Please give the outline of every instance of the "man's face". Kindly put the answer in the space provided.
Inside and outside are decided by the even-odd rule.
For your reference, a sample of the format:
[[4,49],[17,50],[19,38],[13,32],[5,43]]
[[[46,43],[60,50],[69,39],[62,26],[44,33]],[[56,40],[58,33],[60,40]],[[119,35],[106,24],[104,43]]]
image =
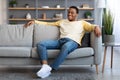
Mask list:
[[77,10],[73,8],[69,8],[67,16],[68,16],[68,20],[71,21],[75,21],[76,20],[78,15],[76,11]]

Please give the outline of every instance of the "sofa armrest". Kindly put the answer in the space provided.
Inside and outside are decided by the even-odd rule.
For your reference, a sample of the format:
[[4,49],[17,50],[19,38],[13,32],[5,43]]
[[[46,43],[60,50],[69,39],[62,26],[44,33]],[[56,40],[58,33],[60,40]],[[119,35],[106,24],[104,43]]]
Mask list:
[[90,42],[91,47],[93,47],[94,51],[94,63],[96,64],[100,64],[101,63],[101,59],[102,49],[102,39],[100,35],[100,37],[96,37],[93,31],[90,36],[91,41],[90,39],[91,44]]

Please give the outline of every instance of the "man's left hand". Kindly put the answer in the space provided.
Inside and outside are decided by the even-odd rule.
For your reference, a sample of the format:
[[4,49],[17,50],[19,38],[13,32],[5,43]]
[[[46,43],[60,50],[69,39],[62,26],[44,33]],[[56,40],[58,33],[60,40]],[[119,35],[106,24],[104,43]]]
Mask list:
[[101,36],[101,30],[99,26],[95,26],[94,31],[96,36],[99,37]]

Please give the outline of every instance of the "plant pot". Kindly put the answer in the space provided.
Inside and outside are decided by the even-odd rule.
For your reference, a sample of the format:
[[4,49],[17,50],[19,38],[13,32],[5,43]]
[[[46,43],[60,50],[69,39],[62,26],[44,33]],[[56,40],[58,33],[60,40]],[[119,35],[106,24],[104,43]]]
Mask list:
[[18,5],[16,4],[10,4],[11,7],[16,7]]
[[104,43],[114,43],[115,39],[115,36],[113,35],[104,35]]

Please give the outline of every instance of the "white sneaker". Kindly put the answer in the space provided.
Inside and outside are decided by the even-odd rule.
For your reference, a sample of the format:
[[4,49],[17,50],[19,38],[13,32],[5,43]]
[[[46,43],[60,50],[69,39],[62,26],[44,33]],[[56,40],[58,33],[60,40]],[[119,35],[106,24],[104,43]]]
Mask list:
[[37,76],[43,78],[44,78],[48,77],[51,73],[52,72],[47,72],[42,74],[38,73],[37,72]]
[[47,64],[43,64],[41,69],[37,72],[37,76],[43,78],[44,78],[48,77],[51,73],[52,68],[48,65]]

